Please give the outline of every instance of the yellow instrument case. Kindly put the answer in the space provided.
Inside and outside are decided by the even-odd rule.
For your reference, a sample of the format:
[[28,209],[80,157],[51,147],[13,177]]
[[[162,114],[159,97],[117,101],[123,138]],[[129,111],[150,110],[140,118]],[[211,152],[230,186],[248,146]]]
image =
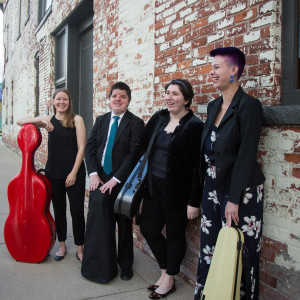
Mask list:
[[244,240],[243,234],[237,227],[228,227],[226,226],[221,229],[219,233],[213,256],[203,292],[201,300],[240,300],[240,287],[242,271],[242,255]]

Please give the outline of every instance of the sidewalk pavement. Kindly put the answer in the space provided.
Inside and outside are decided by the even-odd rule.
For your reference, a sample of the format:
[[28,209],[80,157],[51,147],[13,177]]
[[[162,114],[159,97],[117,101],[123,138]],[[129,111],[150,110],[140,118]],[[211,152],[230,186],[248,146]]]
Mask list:
[[[133,300],[148,299],[149,293],[146,288],[149,284],[154,283],[159,277],[160,273],[157,263],[139,250],[135,248],[135,258],[133,267],[134,273],[134,277],[129,281],[123,281],[118,277],[106,284],[97,284],[87,280],[80,274],[80,262],[75,258],[76,247],[73,243],[73,238],[70,215],[68,213],[68,235],[66,243],[68,251],[64,260],[56,262],[53,257],[58,248],[58,241],[54,246],[48,258],[43,262],[39,264],[24,263],[15,261],[10,255],[6,247],[3,234],[3,230],[5,222],[9,213],[9,206],[7,196],[7,187],[10,181],[15,175],[19,173],[21,166],[21,156],[10,149],[5,145],[0,136],[0,225],[1,229],[0,234],[0,299],[6,300],[15,299],[29,299],[33,300],[38,299],[80,299],[123,300],[129,299]],[[180,278],[176,278],[177,291],[164,299],[180,300],[193,299],[193,288]]]

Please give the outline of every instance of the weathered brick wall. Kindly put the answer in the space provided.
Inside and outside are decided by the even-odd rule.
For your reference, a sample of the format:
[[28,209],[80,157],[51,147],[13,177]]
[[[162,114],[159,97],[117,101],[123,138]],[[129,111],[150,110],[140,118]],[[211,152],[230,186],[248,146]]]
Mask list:
[[295,126],[276,126],[263,128],[259,155],[262,163],[264,173],[266,177],[265,188],[264,219],[263,231],[264,239],[262,244],[261,267],[261,299],[298,299],[300,295],[300,289],[299,285],[300,279],[300,262],[299,258],[300,250],[300,239],[299,235],[300,229],[300,199],[299,195],[300,185],[300,128]]
[[95,5],[94,26],[94,47],[95,51],[94,66],[94,94],[95,102],[94,115],[95,117],[104,112],[108,111],[107,100],[107,95],[110,87],[115,81],[119,80],[127,82],[130,86],[132,90],[132,102],[129,107],[132,112],[140,115],[146,118],[153,113],[153,101],[154,51],[154,1],[148,0],[134,1],[118,0],[112,1],[100,1]]
[[[35,35],[35,30],[38,24],[38,0],[31,1],[30,10],[30,17],[27,23],[24,22],[27,18],[27,1],[22,1],[21,27],[19,40],[17,37],[19,32],[18,27],[19,22],[18,1],[14,0],[9,0],[5,8],[4,15],[4,27],[9,24],[8,32],[4,31],[4,42],[6,49],[8,46],[8,60],[5,64],[5,72],[4,76],[5,84],[4,92],[3,123],[3,140],[17,149],[16,137],[20,128],[16,125],[16,121],[23,116],[35,116],[36,82],[36,76],[35,55],[39,52],[39,80],[40,84],[39,93],[39,111],[40,115],[45,115],[48,111],[53,112],[51,105],[52,94],[54,90],[54,39],[50,34],[62,21],[81,1],[52,1],[52,10],[53,12]],[[36,161],[38,166],[42,165],[46,162],[47,156],[47,134],[42,129],[43,140],[42,144],[36,154]],[[10,117],[13,113],[14,124],[10,124]],[[8,124],[5,123],[5,116],[8,115]],[[13,100],[13,112],[11,110],[11,103]]]
[[[154,111],[164,107],[164,85],[172,79],[181,77],[186,78],[193,84],[196,96],[192,108],[200,118],[205,119],[206,107],[208,101],[218,96],[208,77],[210,66],[209,51],[216,47],[233,45],[239,47],[247,54],[247,64],[241,82],[245,90],[262,101],[264,105],[280,105],[281,71],[281,1],[255,0],[110,0],[94,0],[94,19],[93,23],[94,39],[94,83],[94,118],[108,110],[107,93],[111,84],[117,80],[127,81],[133,89],[130,110],[142,117],[147,121]],[[259,159],[266,177],[265,189],[264,222],[261,262],[261,299],[298,299],[300,295],[299,285],[300,273],[300,206],[299,202],[300,176],[300,126],[268,126],[263,128],[259,152]],[[34,31],[37,25],[37,0],[31,2],[30,21],[22,27],[20,40],[16,41],[17,21],[15,6],[17,0],[9,0],[5,12],[4,25],[9,24],[9,59],[5,66],[5,87],[3,91],[3,119],[11,114],[11,99],[14,98],[14,121],[25,115],[34,115],[35,99],[35,78],[34,55],[39,50],[41,67],[40,74],[40,111],[45,114],[54,88],[54,39],[50,34],[81,1],[52,1],[52,13],[35,36]],[[182,276],[192,283],[195,278],[200,241],[200,218],[190,222],[187,233],[187,251],[182,267]],[[3,140],[16,149],[16,136],[19,129],[16,124],[3,124]],[[151,252],[135,225],[134,232],[136,246],[151,256]],[[47,157],[46,138],[44,133],[44,142],[37,155],[37,159],[44,163]]]

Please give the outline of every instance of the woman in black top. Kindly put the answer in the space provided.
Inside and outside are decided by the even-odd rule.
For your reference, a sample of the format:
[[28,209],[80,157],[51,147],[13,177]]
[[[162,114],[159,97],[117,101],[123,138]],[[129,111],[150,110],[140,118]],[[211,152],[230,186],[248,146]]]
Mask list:
[[[251,276],[251,299],[258,299],[259,275],[259,257],[262,233],[263,189],[264,176],[256,159],[262,123],[262,106],[259,100],[250,96],[241,89],[239,79],[243,72],[245,61],[244,53],[240,49],[232,47],[214,49],[210,53],[212,60],[212,67],[209,74],[215,88],[219,89],[222,95],[208,104],[207,117],[203,132],[201,144],[200,175],[203,191],[201,221],[201,240],[197,278],[196,282],[195,299],[200,299],[205,283],[219,231],[224,226],[236,226],[244,232],[245,243],[249,252],[249,260]],[[241,293],[241,299],[244,299],[245,291],[245,284],[242,284]]]
[[[200,152],[200,143],[203,124],[193,113],[189,108],[194,95],[192,87],[188,81],[180,79],[170,81],[165,88],[165,101],[167,108],[156,113],[149,121],[142,134],[140,142],[137,146],[135,153],[135,160],[145,152],[152,134],[158,122],[160,126],[149,157],[147,180],[147,191],[143,201],[140,229],[158,262],[161,269],[161,276],[156,283],[147,288],[153,292],[148,296],[152,299],[161,299],[175,291],[175,277],[180,271],[180,266],[185,254],[186,246],[185,234],[188,220],[196,218],[199,212],[200,198],[200,192],[198,179],[198,172]],[[166,227],[166,239],[162,232],[164,226]]]
[[77,250],[76,255],[77,259],[82,260],[85,227],[84,212],[85,184],[85,167],[83,162],[85,143],[86,145],[86,135],[85,126],[82,117],[73,113],[71,96],[67,89],[62,88],[55,91],[53,98],[53,103],[55,115],[51,116],[32,117],[28,117],[18,120],[17,124],[21,126],[27,123],[31,123],[40,128],[45,128],[48,132],[48,159],[46,165],[47,176],[51,182],[52,192],[52,197],[58,241],[60,242],[60,248],[54,257],[57,262],[63,259],[67,251],[65,243],[67,232],[66,207],[66,192],[68,195],[73,226],[74,241],[77,246]]

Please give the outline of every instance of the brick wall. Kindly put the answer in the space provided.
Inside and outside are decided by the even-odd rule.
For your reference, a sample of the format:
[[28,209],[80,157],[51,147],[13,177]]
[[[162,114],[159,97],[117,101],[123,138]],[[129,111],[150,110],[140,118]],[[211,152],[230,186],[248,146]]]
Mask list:
[[[211,49],[222,46],[238,46],[246,53],[247,63],[241,82],[243,88],[252,95],[261,100],[264,105],[279,105],[281,88],[281,1],[254,0],[109,0],[94,0],[94,18],[93,25],[94,51],[93,74],[94,101],[93,112],[94,118],[108,110],[107,93],[111,84],[117,80],[123,80],[131,85],[133,99],[129,109],[147,121],[154,112],[163,107],[164,85],[172,79],[181,77],[186,78],[193,84],[196,94],[192,108],[196,114],[204,120],[208,101],[219,96],[209,80],[210,60],[208,54]],[[300,299],[299,281],[300,277],[300,203],[299,199],[300,179],[300,126],[267,126],[263,128],[259,149],[259,160],[266,176],[265,191],[263,239],[261,261],[261,288],[260,299]],[[29,22],[21,28],[21,37],[16,41],[17,14],[14,8],[17,0],[9,0],[5,9],[4,25],[9,24],[9,58],[5,66],[5,87],[3,91],[3,120],[11,115],[11,98],[14,102],[13,109],[14,121],[25,115],[34,115],[36,89],[35,84],[34,54],[39,50],[41,63],[40,82],[40,109],[42,114],[47,112],[54,87],[54,40],[50,34],[74,9],[81,1],[52,1],[52,13],[38,32],[34,34],[37,23],[37,1],[31,1],[31,12]],[[192,284],[195,278],[200,241],[200,218],[190,222],[187,233],[187,251],[181,270],[181,276]],[[19,128],[14,124],[3,124],[3,140],[17,150],[16,138]],[[151,251],[140,234],[137,226],[134,226],[135,245],[143,251],[151,255]],[[44,141],[37,154],[36,160],[43,164],[47,157],[46,136],[44,132]]]

